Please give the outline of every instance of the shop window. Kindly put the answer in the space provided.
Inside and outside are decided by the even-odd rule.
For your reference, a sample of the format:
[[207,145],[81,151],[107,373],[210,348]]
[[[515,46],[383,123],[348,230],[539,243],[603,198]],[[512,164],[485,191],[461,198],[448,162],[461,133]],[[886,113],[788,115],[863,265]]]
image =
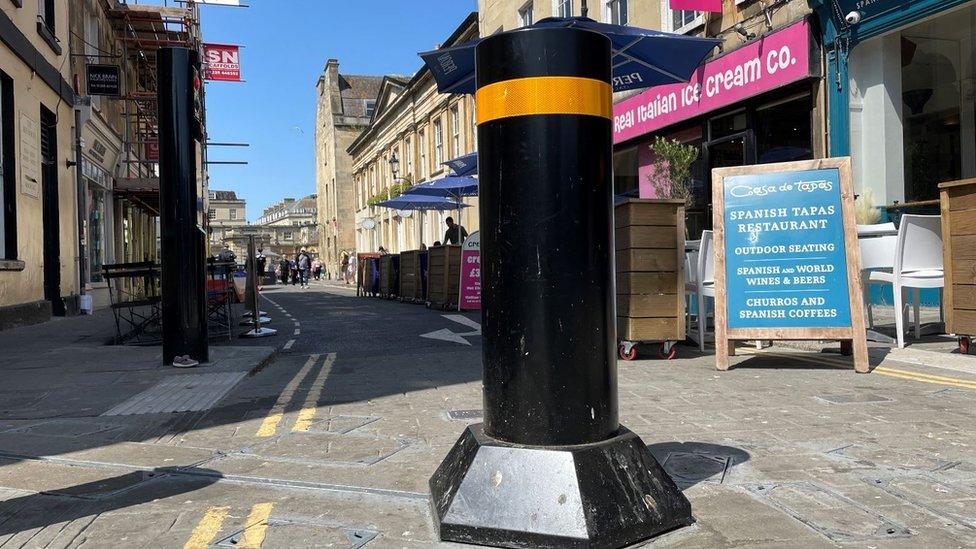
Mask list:
[[614,194],[617,196],[623,196],[635,198],[639,196],[638,163],[638,149],[635,147],[616,152],[613,157]]
[[0,259],[17,260],[16,188],[17,184],[15,162],[14,135],[13,91],[12,80],[0,70],[0,161],[0,208]]
[[106,192],[100,187],[89,181],[88,186],[89,195],[88,208],[88,237],[87,242],[89,283],[103,283],[102,267],[104,262],[105,234]]
[[976,7],[970,6],[859,44],[851,53],[850,70],[850,134],[856,189],[871,189],[876,205],[934,200],[938,198],[938,183],[976,177],[976,64],[973,57],[973,38],[976,34]]
[[756,110],[756,137],[758,164],[804,160],[813,159],[811,118],[810,113],[813,107],[810,93],[803,96],[760,107]]
[[744,110],[738,112],[712,119],[709,122],[709,139],[713,141],[745,131],[747,129],[748,119],[746,112]]

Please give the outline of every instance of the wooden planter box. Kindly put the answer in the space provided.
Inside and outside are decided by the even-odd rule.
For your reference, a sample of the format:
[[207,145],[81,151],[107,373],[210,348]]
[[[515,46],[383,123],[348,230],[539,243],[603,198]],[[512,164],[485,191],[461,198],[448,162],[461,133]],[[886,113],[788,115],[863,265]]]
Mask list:
[[615,208],[617,332],[618,339],[625,341],[683,341],[685,337],[684,260],[685,206],[684,201],[631,199]]
[[460,275],[461,246],[455,245],[431,247],[428,253],[428,293],[427,300],[430,306],[443,309],[457,307],[459,297]]
[[424,301],[421,256],[423,252],[417,251],[408,251],[400,254],[400,292],[399,296],[402,301]]
[[943,183],[939,185],[945,279],[944,296],[946,331],[953,334],[970,336],[976,334],[976,178]]
[[380,257],[379,264],[380,271],[379,286],[379,293],[381,297],[388,298],[396,297],[399,293],[399,264],[400,258],[398,254],[388,254]]

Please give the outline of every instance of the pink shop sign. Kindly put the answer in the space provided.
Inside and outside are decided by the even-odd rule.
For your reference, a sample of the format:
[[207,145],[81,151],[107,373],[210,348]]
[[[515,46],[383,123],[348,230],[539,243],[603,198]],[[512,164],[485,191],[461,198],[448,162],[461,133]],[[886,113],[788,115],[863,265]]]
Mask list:
[[811,76],[811,44],[809,22],[805,19],[739,48],[698,68],[689,82],[655,87],[614,105],[614,143],[620,143],[684,120],[692,118]]

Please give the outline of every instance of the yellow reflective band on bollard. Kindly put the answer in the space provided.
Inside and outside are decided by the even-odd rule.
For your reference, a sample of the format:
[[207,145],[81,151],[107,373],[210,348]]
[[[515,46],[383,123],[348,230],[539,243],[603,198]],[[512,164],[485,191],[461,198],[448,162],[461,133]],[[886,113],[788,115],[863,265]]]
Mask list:
[[589,78],[553,76],[523,78],[497,82],[478,89],[476,93],[477,123],[480,124],[503,118],[523,116],[564,114],[594,116],[608,119],[612,119],[612,89],[609,83]]

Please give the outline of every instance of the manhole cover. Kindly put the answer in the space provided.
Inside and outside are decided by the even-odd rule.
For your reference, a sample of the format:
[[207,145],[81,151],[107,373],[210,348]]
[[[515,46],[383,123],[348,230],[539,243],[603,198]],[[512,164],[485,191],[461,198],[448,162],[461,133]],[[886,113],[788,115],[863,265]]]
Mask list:
[[821,395],[814,398],[832,404],[845,404],[872,403],[893,402],[893,399],[878,395],[867,393],[855,393],[851,394],[831,395]]
[[662,465],[667,473],[680,485],[692,485],[704,482],[721,484],[724,480],[732,459],[728,456],[681,452],[670,452]]
[[748,486],[748,490],[762,501],[780,510],[833,541],[847,543],[896,538],[912,535],[909,530],[878,512],[817,484],[804,482],[763,484]]
[[447,412],[448,418],[456,421],[475,420],[483,418],[483,410],[479,409],[469,409],[467,410],[452,410]]

